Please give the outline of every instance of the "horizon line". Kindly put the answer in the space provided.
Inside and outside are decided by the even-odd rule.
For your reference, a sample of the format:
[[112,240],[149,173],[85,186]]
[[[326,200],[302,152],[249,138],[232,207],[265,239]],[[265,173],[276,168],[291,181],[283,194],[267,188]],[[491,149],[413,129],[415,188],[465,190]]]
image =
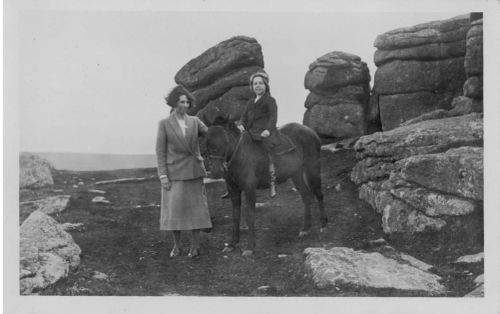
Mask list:
[[23,151],[19,151],[19,154],[25,153],[36,154],[77,154],[84,155],[82,154],[93,155],[125,155],[129,156],[136,155],[153,155],[154,157],[155,153],[154,152],[148,153],[123,153],[103,152],[79,152],[59,151],[33,151],[21,150]]

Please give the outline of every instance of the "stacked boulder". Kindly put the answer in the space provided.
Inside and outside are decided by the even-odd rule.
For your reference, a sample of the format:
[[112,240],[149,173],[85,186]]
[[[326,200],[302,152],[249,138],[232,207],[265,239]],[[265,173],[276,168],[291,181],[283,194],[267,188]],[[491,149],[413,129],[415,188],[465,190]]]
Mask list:
[[304,85],[310,92],[306,99],[305,104],[307,110],[304,115],[303,124],[309,126],[323,138],[344,139],[364,135],[367,129],[366,113],[370,97],[370,76],[368,67],[358,56],[340,51],[334,51],[320,57],[310,65],[305,77]]
[[20,169],[19,176],[20,183],[19,181],[20,188],[37,188],[45,186],[54,184],[52,176],[51,171],[53,167],[48,161],[36,155],[27,153],[21,153],[19,159],[19,171]]
[[376,38],[374,45],[377,49],[374,59],[377,68],[374,79],[374,86],[370,102],[370,113],[369,120],[380,119],[382,130],[389,130],[398,126],[402,123],[425,113],[439,109],[447,110],[451,108],[453,99],[462,94],[462,87],[466,77],[464,62],[467,58],[466,53],[468,44],[466,38],[471,24],[469,15],[463,15],[451,19],[420,24],[415,26],[396,29],[380,35]]
[[483,193],[483,124],[482,114],[473,113],[468,115],[423,121],[394,129],[386,132],[380,132],[360,138],[354,147],[359,161],[351,173],[351,180],[360,186],[359,197],[369,203],[382,217],[382,226],[385,233],[401,232],[406,233],[422,232],[427,229],[440,230],[455,217],[482,211]]
[[483,112],[483,23],[482,14],[471,14],[471,26],[466,35],[466,51],[464,63],[465,73],[467,78],[463,86],[463,96],[459,96],[454,99],[452,105],[453,106],[452,113],[461,114],[465,114],[473,112]]
[[176,83],[183,85],[197,98],[189,114],[196,115],[210,126],[220,116],[234,121],[240,117],[247,101],[253,96],[249,88],[249,78],[253,73],[263,70],[264,64],[261,46],[253,37],[237,36],[224,41],[207,50],[197,57],[191,60],[179,70],[175,76]]

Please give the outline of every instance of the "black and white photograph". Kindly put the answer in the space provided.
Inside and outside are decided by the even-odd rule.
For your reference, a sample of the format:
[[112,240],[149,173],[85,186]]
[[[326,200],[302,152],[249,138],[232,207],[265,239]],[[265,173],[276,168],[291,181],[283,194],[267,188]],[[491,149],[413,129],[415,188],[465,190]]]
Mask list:
[[500,267],[499,157],[500,49],[500,1],[310,1],[231,2],[227,1],[20,1],[4,0],[4,90],[3,261],[4,313],[186,313],[500,313]]

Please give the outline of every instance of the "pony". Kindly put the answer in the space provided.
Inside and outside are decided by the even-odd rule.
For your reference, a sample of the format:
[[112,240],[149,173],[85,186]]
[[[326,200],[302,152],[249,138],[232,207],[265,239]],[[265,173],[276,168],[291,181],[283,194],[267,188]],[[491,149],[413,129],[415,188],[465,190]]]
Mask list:
[[[253,254],[255,247],[255,228],[254,224],[255,216],[256,190],[269,188],[270,184],[269,161],[268,156],[262,147],[255,142],[245,130],[241,134],[234,123],[218,119],[213,125],[209,127],[206,136],[206,149],[208,156],[211,178],[217,179],[224,178],[227,186],[232,205],[232,219],[233,225],[231,241],[225,247],[223,252],[231,252],[240,241],[240,224],[242,193],[244,193],[247,204],[247,209],[248,241],[247,246],[241,255],[246,256]],[[299,237],[305,237],[310,233],[311,225],[311,205],[315,196],[319,205],[321,232],[326,231],[328,220],[324,209],[320,170],[320,140],[317,134],[309,127],[296,123],[289,123],[278,129],[282,134],[288,136],[295,146],[293,150],[273,157],[275,165],[276,183],[282,183],[291,178],[297,190],[300,194],[304,205],[304,219],[303,228],[299,233]]]

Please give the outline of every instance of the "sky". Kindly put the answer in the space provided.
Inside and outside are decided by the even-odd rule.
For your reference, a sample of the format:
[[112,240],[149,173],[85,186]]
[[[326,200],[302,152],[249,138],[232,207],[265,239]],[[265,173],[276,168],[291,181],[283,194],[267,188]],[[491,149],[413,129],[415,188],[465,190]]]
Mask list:
[[389,13],[367,12],[206,12],[54,10],[20,11],[18,20],[19,82],[18,98],[20,151],[138,154],[153,154],[158,121],[169,114],[163,98],[175,84],[174,76],[183,65],[209,48],[233,36],[242,35],[253,37],[261,44],[266,71],[270,76],[271,91],[278,103],[278,125],[290,122],[301,122],[305,111],[304,102],[308,92],[304,87],[304,77],[309,65],[317,58],[331,51],[343,51],[357,55],[368,64],[372,78],[376,69],[373,61],[375,36],[390,30],[436,20],[446,19],[463,14],[468,11],[430,12],[397,12]]

